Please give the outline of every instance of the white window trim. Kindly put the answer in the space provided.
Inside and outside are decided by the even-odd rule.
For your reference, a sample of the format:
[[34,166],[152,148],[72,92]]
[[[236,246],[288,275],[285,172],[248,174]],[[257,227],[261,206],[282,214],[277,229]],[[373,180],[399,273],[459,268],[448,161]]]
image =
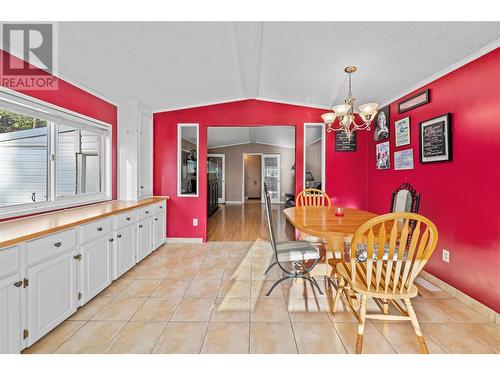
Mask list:
[[68,197],[56,197],[55,162],[51,159],[54,150],[55,132],[50,131],[51,136],[47,140],[47,151],[48,164],[47,181],[48,187],[47,191],[48,201],[30,203],[0,207],[0,219],[11,218],[26,215],[39,213],[89,204],[108,201],[112,199],[112,149],[113,129],[111,124],[86,116],[14,91],[6,88],[0,87],[0,103],[4,103],[25,108],[27,112],[42,112],[44,116],[34,116],[47,119],[48,127],[55,128],[54,120],[62,120],[69,125],[74,125],[78,127],[93,130],[105,136],[101,146],[102,156],[102,192],[95,194],[84,194]]
[[[177,132],[177,197],[187,198],[194,197],[199,197],[200,188],[199,183],[199,176],[200,172],[199,167],[199,123],[178,123]],[[197,170],[196,177],[196,181],[197,187],[196,194],[182,194],[181,165],[182,139],[181,138],[181,127],[196,127],[196,134],[197,140],[196,144],[197,156],[196,166]]]

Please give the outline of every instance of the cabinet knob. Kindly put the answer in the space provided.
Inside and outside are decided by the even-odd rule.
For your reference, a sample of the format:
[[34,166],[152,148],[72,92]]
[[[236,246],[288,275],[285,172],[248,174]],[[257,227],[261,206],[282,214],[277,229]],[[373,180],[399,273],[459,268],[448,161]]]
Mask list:
[[155,221],[158,221],[158,218],[155,218]]
[[121,238],[123,236],[121,234],[117,234],[117,238]]
[[108,240],[110,241],[108,242],[114,242],[114,239],[112,238]]
[[102,227],[98,227],[97,229],[98,231],[102,231],[104,229]]
[[78,254],[73,257],[75,260],[81,260],[82,257],[81,254]]
[[149,211],[145,211],[146,214],[149,214]]
[[162,207],[164,206],[159,206],[160,209],[164,208]]
[[139,224],[139,228],[142,228],[144,226],[140,225]]
[[15,288],[16,287],[21,287],[23,285],[23,281],[21,280],[14,283]]
[[62,245],[61,242],[57,242],[53,245],[56,247],[60,247]]
[[127,217],[126,220],[129,221],[132,219],[129,217]]
[[139,187],[142,189],[145,187],[141,186]]

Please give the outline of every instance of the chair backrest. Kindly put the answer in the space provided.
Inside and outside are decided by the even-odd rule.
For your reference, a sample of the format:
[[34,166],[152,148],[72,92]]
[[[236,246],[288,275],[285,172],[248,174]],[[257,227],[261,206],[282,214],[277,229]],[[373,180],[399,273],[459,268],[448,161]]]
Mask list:
[[418,213],[421,194],[416,192],[416,190],[408,183],[404,183],[392,192],[391,203],[390,212],[407,212]]
[[276,242],[276,237],[273,218],[272,213],[271,201],[268,189],[266,183],[264,183],[264,193],[266,212],[268,224],[269,233],[271,245],[274,253],[277,254]]
[[306,189],[301,191],[297,197],[296,202],[297,207],[305,206],[310,207],[331,206],[331,201],[329,196],[324,191],[317,189]]
[[[408,291],[413,285],[414,280],[431,256],[437,244],[438,234],[436,227],[431,221],[420,215],[412,213],[391,213],[376,217],[366,222],[358,228],[353,237],[351,245],[350,262],[353,282],[369,291],[389,293],[403,293]],[[361,258],[359,253],[360,249],[366,249],[366,253]],[[410,228],[414,222],[414,227]]]

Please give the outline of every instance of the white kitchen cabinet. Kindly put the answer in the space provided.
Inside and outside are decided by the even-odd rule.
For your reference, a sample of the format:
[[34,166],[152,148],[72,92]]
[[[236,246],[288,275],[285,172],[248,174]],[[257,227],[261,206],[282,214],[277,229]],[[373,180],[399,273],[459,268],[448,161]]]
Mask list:
[[165,233],[166,229],[165,224],[165,212],[160,212],[153,217],[153,249],[156,249],[162,245],[165,241]]
[[21,322],[22,314],[21,310],[22,306],[23,284],[20,273],[17,273],[0,279],[0,353],[18,353],[21,349],[21,344],[23,328]]
[[86,303],[104,289],[112,283],[112,265],[111,261],[113,248],[114,239],[111,233],[107,235],[80,247],[82,280],[82,303]]
[[59,255],[27,268],[25,285],[27,292],[27,323],[28,329],[27,346],[31,345],[75,312],[77,307],[77,262],[74,258],[78,252],[74,249],[65,252]]
[[119,104],[118,110],[118,198],[122,200],[136,200],[152,196],[152,168],[153,164],[152,159],[153,155],[152,151],[153,143],[153,118],[151,108],[138,101]]
[[137,251],[137,262],[141,261],[141,260],[152,252],[152,223],[151,216],[147,218],[142,220],[138,222],[137,227],[138,246]]
[[115,274],[115,278],[119,277],[131,268],[136,264],[137,243],[136,232],[137,234],[136,224],[117,229],[116,242],[114,250],[114,259],[116,272]]

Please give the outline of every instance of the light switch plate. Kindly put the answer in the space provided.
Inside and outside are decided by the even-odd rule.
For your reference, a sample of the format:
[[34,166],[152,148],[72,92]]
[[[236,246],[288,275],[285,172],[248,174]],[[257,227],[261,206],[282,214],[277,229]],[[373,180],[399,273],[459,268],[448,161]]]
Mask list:
[[445,262],[449,263],[450,261],[450,252],[448,250],[444,249],[442,251],[442,260]]
[[193,226],[198,226],[198,219],[197,218],[193,218]]

